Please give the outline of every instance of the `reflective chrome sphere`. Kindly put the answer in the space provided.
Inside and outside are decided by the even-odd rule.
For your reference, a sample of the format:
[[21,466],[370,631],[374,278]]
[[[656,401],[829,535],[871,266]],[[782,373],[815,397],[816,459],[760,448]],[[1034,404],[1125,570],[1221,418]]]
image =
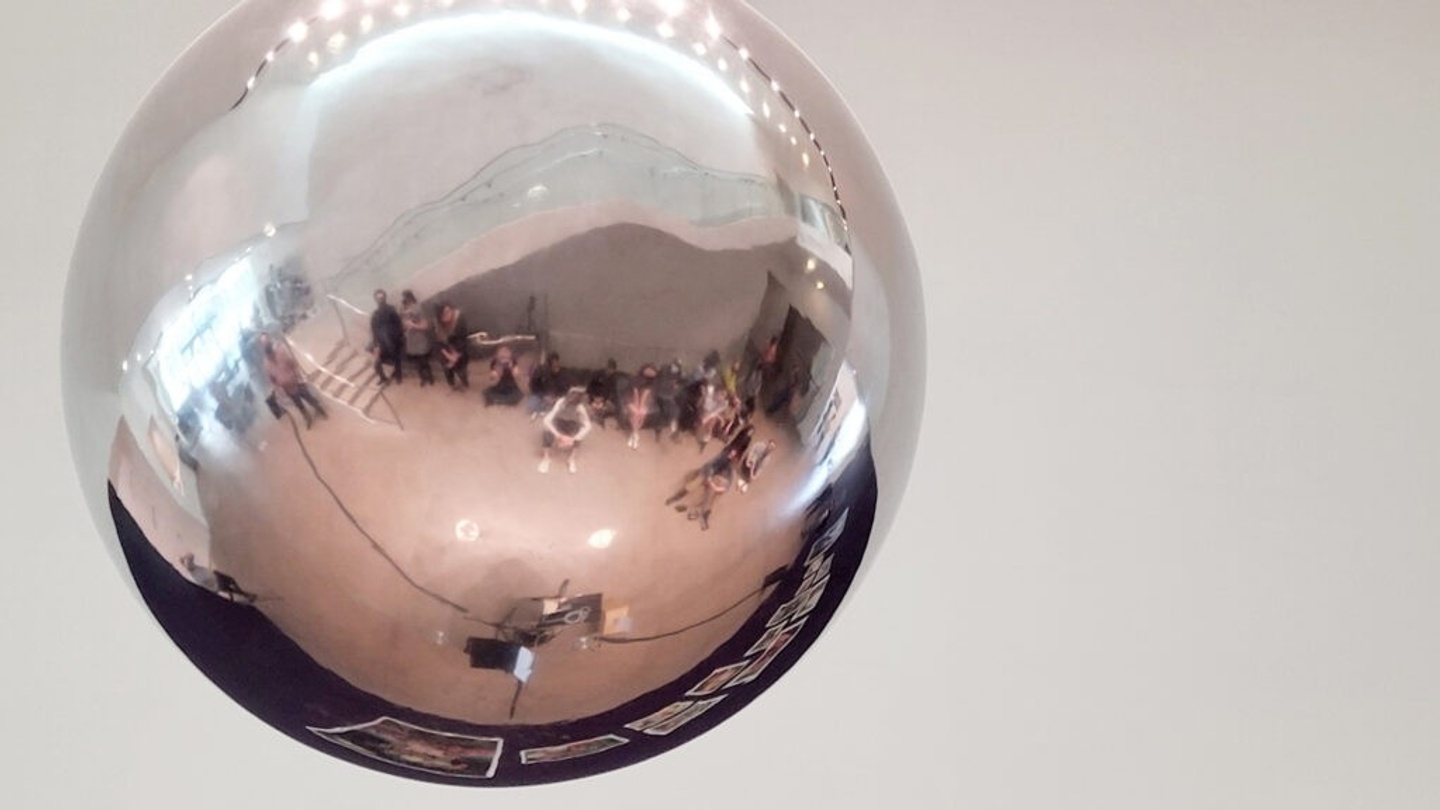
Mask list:
[[213,28],[163,78],[125,134],[97,188],[76,251],[65,312],[66,409],[76,458],[91,504],[153,615],[196,665],[242,705],[276,728],[336,756],[395,774],[458,784],[523,784],[579,777],[644,759],[691,738],[742,707],[793,664],[833,615],[895,508],[915,443],[923,383],[921,304],[913,256],[889,189],[856,124],[816,70],[753,10],[729,0],[250,0]]

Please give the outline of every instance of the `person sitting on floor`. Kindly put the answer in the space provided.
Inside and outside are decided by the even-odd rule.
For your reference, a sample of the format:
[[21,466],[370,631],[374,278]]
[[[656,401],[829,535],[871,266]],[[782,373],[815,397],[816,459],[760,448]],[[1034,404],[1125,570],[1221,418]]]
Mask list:
[[592,421],[585,402],[585,389],[577,386],[569,390],[561,399],[557,400],[543,420],[542,445],[542,458],[538,469],[542,474],[549,471],[552,447],[567,452],[567,467],[571,474],[578,472],[576,456],[581,443],[592,427]]
[[524,397],[515,375],[515,363],[509,347],[501,346],[490,363],[490,373],[491,385],[482,392],[486,407],[493,405],[516,405]]

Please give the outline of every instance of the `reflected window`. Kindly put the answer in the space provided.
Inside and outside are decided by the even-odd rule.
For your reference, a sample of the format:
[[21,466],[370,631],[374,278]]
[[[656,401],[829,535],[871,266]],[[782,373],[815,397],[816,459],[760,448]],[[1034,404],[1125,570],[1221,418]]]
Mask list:
[[242,332],[258,298],[258,285],[249,260],[243,259],[229,267],[212,283],[201,287],[161,335],[155,358],[156,377],[172,412],[179,412],[195,391],[204,391],[211,380],[228,376],[242,361]]

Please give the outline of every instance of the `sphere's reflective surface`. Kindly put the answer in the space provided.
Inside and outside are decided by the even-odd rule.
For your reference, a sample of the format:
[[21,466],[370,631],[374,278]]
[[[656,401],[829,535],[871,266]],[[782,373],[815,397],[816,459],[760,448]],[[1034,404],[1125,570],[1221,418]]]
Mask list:
[[921,328],[917,280],[906,236],[877,166],[855,124],[811,65],[748,8],[732,2],[409,0],[405,2],[255,0],[236,9],[182,58],[147,100],[102,177],[77,248],[65,313],[66,402],[78,467],[143,599],[187,655],[238,702],[281,730],[335,755],[401,775],[465,784],[521,784],[581,776],[647,757],[700,733],[744,705],[796,660],[835,611],[897,500],[918,425]]

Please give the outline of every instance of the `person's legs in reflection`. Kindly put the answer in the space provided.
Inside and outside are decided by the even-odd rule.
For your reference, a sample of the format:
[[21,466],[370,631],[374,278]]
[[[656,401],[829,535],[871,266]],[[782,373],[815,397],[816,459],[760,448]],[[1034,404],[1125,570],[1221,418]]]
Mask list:
[[297,408],[305,415],[307,427],[311,424],[311,418],[304,410],[307,403],[319,417],[328,419],[328,413],[319,401],[307,384],[301,384],[291,397]]

